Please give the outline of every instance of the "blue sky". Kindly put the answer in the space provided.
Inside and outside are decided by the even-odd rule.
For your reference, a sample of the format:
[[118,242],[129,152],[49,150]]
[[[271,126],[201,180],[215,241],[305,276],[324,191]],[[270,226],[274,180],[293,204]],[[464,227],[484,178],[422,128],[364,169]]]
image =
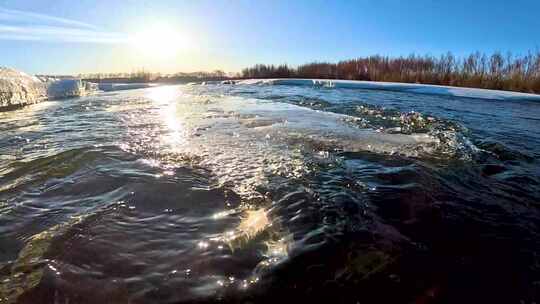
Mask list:
[[422,0],[292,1],[267,0],[163,1],[126,0],[122,1],[52,0],[0,0],[0,65],[13,67],[32,73],[73,73],[134,71],[141,68],[168,73],[172,72],[221,69],[228,71],[238,71],[243,67],[257,63],[286,63],[294,65],[311,61],[334,61],[374,54],[398,56],[413,53],[438,55],[449,50],[458,55],[464,55],[477,50],[488,53],[499,50],[523,55],[527,50],[536,51],[540,46],[540,0],[456,0],[450,1]]

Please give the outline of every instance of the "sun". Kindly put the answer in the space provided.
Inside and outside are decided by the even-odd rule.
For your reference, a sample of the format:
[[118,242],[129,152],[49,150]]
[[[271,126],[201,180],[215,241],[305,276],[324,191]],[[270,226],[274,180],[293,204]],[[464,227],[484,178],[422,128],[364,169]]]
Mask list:
[[179,31],[176,31],[171,27],[163,25],[156,25],[146,28],[142,31],[134,34],[130,37],[130,44],[138,51],[147,57],[156,58],[168,58],[177,54],[180,50],[186,46],[186,37],[182,35]]

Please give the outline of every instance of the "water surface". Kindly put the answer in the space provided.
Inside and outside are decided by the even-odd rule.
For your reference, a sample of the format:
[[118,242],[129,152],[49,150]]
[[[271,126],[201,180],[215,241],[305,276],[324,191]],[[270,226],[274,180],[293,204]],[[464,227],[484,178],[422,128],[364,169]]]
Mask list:
[[284,302],[385,303],[532,303],[540,299],[540,102],[474,99],[371,90],[319,88],[282,85],[211,85],[161,87],[105,93],[82,98],[45,102],[0,115],[0,303],[89,303]]

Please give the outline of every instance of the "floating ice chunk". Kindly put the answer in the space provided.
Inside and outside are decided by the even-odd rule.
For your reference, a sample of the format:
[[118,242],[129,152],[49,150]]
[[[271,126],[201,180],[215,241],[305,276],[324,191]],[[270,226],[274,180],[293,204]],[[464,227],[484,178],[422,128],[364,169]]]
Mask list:
[[236,81],[234,80],[225,80],[220,82],[222,83],[220,84],[228,84],[232,85],[236,84]]
[[84,85],[80,79],[62,79],[60,80],[49,80],[47,83],[47,95],[51,98],[63,98],[80,96],[84,95],[85,89]]
[[84,81],[75,78],[71,79],[53,79],[49,78],[46,83],[48,97],[52,99],[57,98],[62,98],[77,97],[87,95],[97,91],[97,84],[92,83]]

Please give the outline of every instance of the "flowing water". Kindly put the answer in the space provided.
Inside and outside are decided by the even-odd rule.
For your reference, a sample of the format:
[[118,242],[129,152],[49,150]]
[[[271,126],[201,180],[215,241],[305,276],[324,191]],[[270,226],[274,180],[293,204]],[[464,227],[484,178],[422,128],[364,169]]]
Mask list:
[[74,99],[44,102],[0,115],[0,303],[262,303],[290,303],[535,303],[540,297],[540,102],[474,99],[371,90],[324,88],[281,85],[214,85],[173,86],[105,93]]

